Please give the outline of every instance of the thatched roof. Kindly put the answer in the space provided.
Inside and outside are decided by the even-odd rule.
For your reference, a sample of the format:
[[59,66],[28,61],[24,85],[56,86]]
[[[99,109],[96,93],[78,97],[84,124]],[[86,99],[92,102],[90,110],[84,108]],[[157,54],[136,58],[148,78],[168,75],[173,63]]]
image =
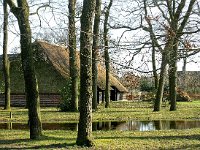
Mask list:
[[[69,51],[66,47],[53,44],[51,44],[45,41],[40,41],[38,40],[34,42],[34,44],[37,50],[38,55],[47,61],[51,62],[51,63],[55,68],[64,78],[68,78],[69,76]],[[106,72],[104,68],[99,64],[98,65],[98,87],[103,90],[105,89],[106,81]],[[111,73],[110,75],[110,83],[111,87],[115,87],[121,92],[127,92],[127,90]],[[78,68],[80,71],[80,64],[79,53],[77,50],[77,57],[78,63],[77,61],[79,68]]]
[[[34,59],[36,60],[35,63],[36,74],[38,82],[39,89],[40,93],[59,93],[61,89],[66,86],[65,78],[62,76],[60,74],[49,62],[39,60],[38,56],[37,58],[35,57]],[[24,78],[22,69],[21,60],[20,54],[12,54],[14,55],[9,55],[10,65],[10,74],[11,92],[14,93],[24,93],[25,91],[24,82]],[[2,66],[2,61],[0,56],[0,79],[0,93],[3,92],[4,92],[4,84]]]

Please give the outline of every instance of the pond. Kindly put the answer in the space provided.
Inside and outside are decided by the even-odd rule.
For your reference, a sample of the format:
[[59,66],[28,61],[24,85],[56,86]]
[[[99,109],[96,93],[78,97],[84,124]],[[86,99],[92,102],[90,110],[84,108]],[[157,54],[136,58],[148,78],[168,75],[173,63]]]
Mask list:
[[[180,129],[200,128],[200,122],[199,120],[193,121],[178,120],[174,121],[166,120],[156,120],[152,121],[123,121],[117,122],[119,121],[105,122],[93,122],[92,127],[93,127],[93,131],[100,130],[111,130],[130,131],[146,131],[161,130]],[[78,123],[43,123],[42,126],[43,126],[43,130],[72,130],[74,131],[78,129]],[[28,130],[29,128],[27,124],[21,123],[0,123],[0,129],[9,129],[24,130]]]

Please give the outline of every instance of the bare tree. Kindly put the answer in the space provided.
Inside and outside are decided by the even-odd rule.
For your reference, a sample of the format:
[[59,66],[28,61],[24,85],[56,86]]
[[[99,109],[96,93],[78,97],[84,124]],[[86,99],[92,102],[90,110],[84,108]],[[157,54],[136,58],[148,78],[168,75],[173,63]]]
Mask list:
[[[188,33],[184,32],[184,31],[193,8],[195,1],[196,0],[192,0],[188,2],[184,1],[186,0],[181,0],[178,4],[174,1],[153,1],[152,4],[156,7],[157,7],[161,14],[164,23],[161,22],[161,17],[153,16],[151,13],[151,16],[147,14],[147,6],[146,1],[144,1],[145,15],[146,22],[147,22],[149,26],[147,31],[152,35],[154,35],[150,38],[153,39],[154,43],[160,51],[162,55],[162,59],[160,76],[158,89],[157,90],[157,94],[154,107],[154,111],[159,111],[161,106],[161,101],[163,98],[163,92],[166,69],[166,65],[169,64],[169,97],[171,101],[171,105],[170,110],[176,110],[176,75],[178,56],[178,51],[182,36]],[[157,36],[155,34],[156,31],[153,31],[152,27],[152,23],[150,23],[154,21],[155,22],[159,22],[160,26],[162,27],[164,32],[163,35]],[[163,36],[164,38],[164,48],[162,48],[162,45],[158,43],[162,38]],[[162,5],[165,3],[167,5]],[[199,31],[197,29],[195,32]]]
[[[138,0],[136,1],[129,1],[125,9],[125,7],[119,4],[123,4],[119,2],[118,6],[122,6],[117,8],[116,12],[123,11],[119,16],[113,19],[116,21],[109,26],[114,30],[119,29],[123,30],[122,34],[119,38],[117,44],[118,48],[116,49],[115,54],[119,53],[117,58],[123,53],[123,56],[126,52],[127,54],[124,59],[124,63],[128,64],[128,66],[124,64],[120,63],[116,64],[126,69],[131,69],[138,72],[143,73],[148,73],[152,72],[155,79],[155,88],[158,84],[157,93],[157,97],[155,101],[154,110],[159,111],[161,106],[161,102],[163,98],[164,84],[165,84],[167,68],[166,67],[169,63],[169,73],[170,75],[169,82],[172,86],[170,89],[172,104],[171,111],[174,103],[176,93],[171,92],[176,90],[176,77],[175,73],[177,68],[175,64],[181,59],[182,54],[180,50],[183,47],[180,45],[187,45],[187,36],[191,37],[192,40],[189,43],[189,48],[187,56],[188,58],[190,54],[196,54],[199,49],[198,46],[198,32],[200,31],[198,26],[199,24],[198,17],[198,8],[195,4],[196,0],[184,1],[181,0],[177,1],[172,0],[168,1],[154,1]],[[143,71],[145,66],[149,66],[151,60],[152,64],[152,70]],[[138,68],[134,67],[138,61],[139,63]],[[118,49],[124,51],[122,52],[117,52]],[[142,55],[141,62],[138,58]],[[161,76],[157,76],[157,72],[159,72]],[[134,38],[133,42],[128,40]],[[134,35],[130,37],[130,34],[136,34]],[[157,65],[155,65],[155,61],[157,61]],[[157,81],[159,78],[159,82]]]
[[171,35],[169,36],[174,36],[173,43],[173,47],[169,54],[169,92],[169,96],[171,103],[171,105],[170,110],[172,111],[176,110],[176,99],[177,75],[177,69],[178,51],[178,47],[180,40],[181,36],[184,34],[183,31],[186,26],[191,13],[193,9],[194,3],[195,5],[196,0],[190,0],[187,10],[183,15],[184,17],[185,18],[181,19],[181,15],[183,12],[184,7],[186,4],[187,3],[186,0],[181,0],[181,1],[177,8],[173,8],[175,7],[175,2],[173,3],[171,3],[167,1],[168,11],[169,9],[170,21],[171,19],[170,24]]
[[29,124],[30,128],[30,138],[33,139],[39,139],[42,134],[42,128],[40,114],[40,105],[39,100],[40,102],[39,96],[37,80],[36,78],[34,65],[33,58],[33,52],[31,40],[32,37],[31,32],[29,21],[29,8],[28,4],[26,0],[17,0],[17,7],[15,4],[12,0],[7,0],[8,5],[9,4],[11,11],[15,16],[17,18],[20,31],[21,56],[22,64],[22,65],[25,83],[25,87],[26,97],[28,105]]

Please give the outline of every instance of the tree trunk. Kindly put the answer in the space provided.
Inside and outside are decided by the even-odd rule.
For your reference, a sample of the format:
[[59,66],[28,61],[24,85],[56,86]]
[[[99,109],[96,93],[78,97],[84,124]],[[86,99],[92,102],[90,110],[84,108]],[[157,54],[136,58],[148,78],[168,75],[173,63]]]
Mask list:
[[97,76],[98,72],[97,67],[97,60],[99,45],[99,38],[100,40],[99,35],[100,37],[99,32],[100,21],[101,11],[101,0],[96,0],[95,15],[93,33],[93,40],[92,57],[92,73],[93,87],[92,85],[93,94],[92,105],[92,109],[96,110],[97,108],[97,98],[98,100],[97,95],[98,97],[97,92]]
[[110,13],[110,9],[112,5],[113,1],[114,0],[110,0],[110,2],[107,8],[105,13],[104,28],[104,47],[105,45],[104,50],[105,59],[106,73],[106,81],[105,96],[105,108],[108,108],[110,104],[110,76],[109,78],[110,70],[110,59],[108,49],[109,44],[108,41],[108,26],[107,28],[109,15]]
[[69,32],[68,36],[69,58],[70,70],[71,88],[71,94],[70,105],[71,111],[78,111],[78,73],[77,69],[76,52],[76,36],[75,19],[75,12],[76,0],[69,0],[68,8],[69,10],[69,18],[68,16],[69,22]]
[[97,0],[93,0],[87,1],[89,0],[84,0],[83,5],[83,7],[81,19],[81,24],[80,45],[80,62],[81,66],[80,67],[80,91],[81,95],[80,100],[80,107],[79,109],[80,113],[78,129],[78,134],[76,144],[82,146],[92,146],[93,144],[91,137],[92,135],[92,58],[92,27],[94,15],[95,5],[95,1]]
[[160,111],[161,107],[161,103],[163,99],[164,88],[166,75],[166,67],[168,63],[169,57],[168,59],[169,55],[169,51],[170,51],[173,44],[173,40],[169,39],[168,38],[168,42],[166,44],[164,49],[162,53],[161,71],[160,74],[159,83],[156,95],[156,97],[154,105],[154,111]]
[[3,29],[3,70],[5,85],[5,93],[4,91],[5,97],[5,104],[4,108],[5,110],[9,110],[11,109],[10,104],[10,73],[9,68],[10,70],[10,64],[7,53],[8,48],[6,47],[8,47],[7,42],[8,44],[8,17],[7,4],[6,0],[4,0],[3,3],[4,16]]
[[185,53],[184,59],[183,57],[183,62],[182,73],[180,77],[182,79],[180,81],[182,89],[185,90],[186,90],[186,72],[187,60],[187,56],[186,58],[187,54],[187,50]]
[[170,111],[175,111],[176,109],[176,94],[177,80],[176,82],[177,78],[177,53],[178,47],[178,43],[175,39],[174,45],[173,43],[173,48],[170,53],[169,74],[169,98],[171,103],[169,104],[171,104],[170,107]]
[[36,78],[34,65],[33,58],[33,52],[31,38],[32,38],[30,26],[29,21],[29,9],[28,4],[26,0],[17,0],[18,7],[16,7],[12,0],[9,0],[7,1],[11,9],[11,10],[16,17],[17,18],[20,31],[21,56],[22,64],[22,65],[25,83],[26,101],[27,99],[28,109],[29,120],[30,132],[30,138],[33,139],[39,139],[42,134],[42,128],[40,114],[40,109],[39,96],[37,80]]
[[167,62],[167,56],[166,49],[163,50],[166,51],[162,53],[162,56],[161,69],[159,81],[159,84],[157,90],[156,97],[154,105],[154,111],[160,111],[161,107],[161,103],[163,98],[164,87],[165,83],[166,70]]
[[154,84],[156,90],[158,87],[159,82],[158,77],[156,66],[156,59],[155,52],[156,54],[155,45],[153,41],[152,42],[152,66],[153,70]]

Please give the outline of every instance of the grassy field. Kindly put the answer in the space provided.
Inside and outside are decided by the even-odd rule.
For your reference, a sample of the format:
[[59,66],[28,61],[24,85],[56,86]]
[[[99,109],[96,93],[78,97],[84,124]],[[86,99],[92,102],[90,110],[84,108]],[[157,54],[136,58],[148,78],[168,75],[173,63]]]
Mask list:
[[[188,119],[200,119],[200,101],[195,101],[191,102],[179,102],[177,105],[177,111],[169,111],[169,105],[163,105],[162,110],[159,112],[153,112],[152,109],[153,111],[152,103],[146,102],[112,102],[110,108],[106,109],[101,105],[99,106],[98,111],[94,112],[93,115],[93,119],[94,121],[109,120],[131,120],[129,119],[138,120],[156,120],[163,119],[161,120]],[[71,122],[78,121],[79,113],[61,112],[56,108],[50,107],[46,107],[48,108],[41,108],[41,112],[42,122]],[[3,108],[0,108],[0,122],[17,122],[26,123],[28,119],[27,110],[28,109],[20,108],[12,108],[12,119],[10,119],[10,112],[3,110]]]
[[[90,149],[101,149],[105,150],[110,149],[119,149],[123,150],[128,149],[132,150],[158,149],[192,149],[192,150],[196,149],[200,149],[200,129],[192,129],[190,130],[180,130],[158,131],[145,132],[133,131],[97,131],[93,132],[95,147],[89,148]],[[6,130],[2,130],[0,133],[0,149],[59,149],[87,149],[85,148],[77,147],[75,144],[77,132],[69,131],[63,131],[59,130],[55,131],[44,131],[44,137],[40,140],[29,140],[29,131],[10,130],[12,131]]]
[[[117,131],[113,130],[109,131],[94,131],[93,134],[95,146],[89,149],[193,149],[200,149],[200,126],[199,128],[183,130],[170,130],[148,131],[144,132],[134,131]],[[113,102],[110,108],[106,109],[100,105],[98,111],[93,113],[93,121],[108,120],[178,120],[200,120],[200,101],[194,101],[192,102],[179,102],[177,105],[177,111],[169,112],[169,105],[164,105],[161,112],[153,112],[152,103],[144,102]],[[29,131],[23,130],[0,130],[0,149],[87,149],[85,148],[77,147],[75,144],[77,132],[75,131],[53,130],[49,130],[43,131],[43,137],[39,140],[29,140]],[[78,113],[66,113],[60,112],[55,108],[41,108],[42,122],[77,122],[79,117]],[[18,122],[27,123],[27,110],[23,108],[12,108],[12,119],[9,118],[9,112],[5,111],[1,108],[0,111],[0,122]]]

